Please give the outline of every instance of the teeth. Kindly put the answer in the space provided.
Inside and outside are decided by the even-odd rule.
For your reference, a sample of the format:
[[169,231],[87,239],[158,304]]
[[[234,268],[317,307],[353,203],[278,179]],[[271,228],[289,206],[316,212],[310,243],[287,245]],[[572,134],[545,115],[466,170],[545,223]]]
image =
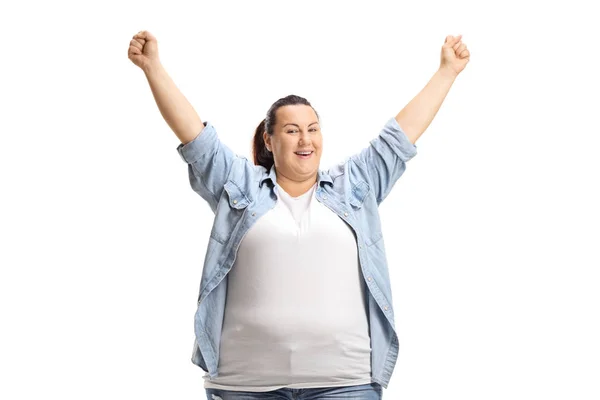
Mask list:
[[296,154],[307,155],[312,153],[312,151],[310,152],[296,152],[298,153]]

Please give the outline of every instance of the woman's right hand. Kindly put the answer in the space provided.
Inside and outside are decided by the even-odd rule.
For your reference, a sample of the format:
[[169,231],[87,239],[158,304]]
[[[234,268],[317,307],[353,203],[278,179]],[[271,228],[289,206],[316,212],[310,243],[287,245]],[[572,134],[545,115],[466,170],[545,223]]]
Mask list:
[[148,67],[160,63],[158,52],[157,39],[148,31],[140,31],[134,35],[132,40],[130,42],[128,53],[129,59],[137,66],[146,71]]

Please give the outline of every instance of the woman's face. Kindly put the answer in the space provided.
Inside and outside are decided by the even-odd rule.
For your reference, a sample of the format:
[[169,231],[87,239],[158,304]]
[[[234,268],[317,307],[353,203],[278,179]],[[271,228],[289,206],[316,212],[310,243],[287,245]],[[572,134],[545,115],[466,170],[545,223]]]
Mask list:
[[[312,107],[305,105],[289,105],[280,107],[276,112],[276,123],[274,127],[274,133],[271,137],[265,131],[264,138],[267,148],[271,150],[273,154],[276,171],[288,179],[300,182],[316,178],[322,153],[322,138],[320,126],[316,115]],[[312,152],[309,156],[303,156],[296,153],[306,151]]]

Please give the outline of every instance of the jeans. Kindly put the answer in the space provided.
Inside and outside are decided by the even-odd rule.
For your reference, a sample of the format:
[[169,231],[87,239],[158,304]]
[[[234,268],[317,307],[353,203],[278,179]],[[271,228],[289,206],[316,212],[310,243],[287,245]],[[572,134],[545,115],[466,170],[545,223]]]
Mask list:
[[298,389],[292,388],[283,388],[266,392],[235,391],[209,388],[205,388],[208,400],[335,400],[339,399],[370,400],[382,400],[382,386],[375,382],[367,384],[348,386]]

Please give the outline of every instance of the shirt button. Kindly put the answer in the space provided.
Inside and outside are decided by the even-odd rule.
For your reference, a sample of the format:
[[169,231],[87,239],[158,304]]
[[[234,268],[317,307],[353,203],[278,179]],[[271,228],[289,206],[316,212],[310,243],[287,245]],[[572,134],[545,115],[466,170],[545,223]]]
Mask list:
[[237,204],[237,200],[233,200],[233,204]]
[[346,213],[345,211],[344,216],[346,216],[347,218],[348,214],[347,211]]
[[384,309],[387,310],[388,310],[388,306],[384,306]]
[[253,211],[252,216],[255,216],[257,214],[254,212]]
[[323,199],[326,200],[327,200],[327,196],[323,196]]
[[370,281],[373,279],[370,277],[367,278],[369,282]]

